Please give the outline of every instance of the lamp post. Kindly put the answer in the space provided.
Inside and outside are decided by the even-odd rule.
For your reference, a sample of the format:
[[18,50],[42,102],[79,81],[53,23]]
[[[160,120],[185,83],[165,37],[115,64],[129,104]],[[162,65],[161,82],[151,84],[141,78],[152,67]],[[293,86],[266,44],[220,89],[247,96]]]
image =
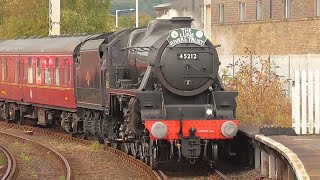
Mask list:
[[136,28],[140,27],[139,26],[139,0],[136,0]]
[[136,10],[132,8],[130,9],[126,9],[116,10],[116,28],[118,28],[118,24],[119,16],[118,18],[119,12],[131,11],[135,11]]

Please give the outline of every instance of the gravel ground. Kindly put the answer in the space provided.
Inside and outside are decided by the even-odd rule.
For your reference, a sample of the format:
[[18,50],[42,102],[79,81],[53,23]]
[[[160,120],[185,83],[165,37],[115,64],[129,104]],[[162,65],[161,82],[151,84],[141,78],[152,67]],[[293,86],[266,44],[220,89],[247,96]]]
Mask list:
[[32,180],[36,179],[47,180],[63,178],[65,176],[60,172],[63,172],[63,167],[60,162],[56,159],[50,151],[45,150],[33,145],[32,143],[26,142],[22,142],[10,137],[0,136],[0,143],[6,148],[15,156],[17,163],[19,171],[17,178],[17,180]]
[[99,150],[99,145],[85,146],[80,144],[67,142],[40,135],[34,135],[32,136],[26,135],[20,130],[11,129],[7,129],[4,131],[14,134],[28,138],[46,145],[56,150],[62,154],[69,162],[72,170],[74,179],[89,180],[98,180],[119,179],[123,180],[130,179],[142,179],[147,180],[149,179],[142,170],[122,161],[121,159],[100,149]]

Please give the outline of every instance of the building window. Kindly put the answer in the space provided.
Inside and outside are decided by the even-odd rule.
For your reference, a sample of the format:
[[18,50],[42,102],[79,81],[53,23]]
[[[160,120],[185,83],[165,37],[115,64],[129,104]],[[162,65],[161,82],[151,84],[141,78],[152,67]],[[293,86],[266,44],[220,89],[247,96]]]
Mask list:
[[19,59],[17,58],[15,58],[14,70],[14,74],[15,78],[14,76],[15,80],[15,83],[18,83],[18,74],[19,76],[18,71],[19,71],[18,67],[19,63]]
[[320,16],[320,0],[317,0],[316,4],[317,2],[317,16]]
[[51,85],[51,68],[50,70],[51,66],[50,68],[50,62],[49,61],[51,60],[47,59],[44,61],[46,61],[45,65],[46,63],[45,72],[45,84],[47,85]]
[[270,4],[269,15],[270,19],[272,19],[272,15],[273,7],[272,9],[273,3],[272,5],[272,0],[270,0]]
[[36,58],[36,84],[41,84],[42,79],[41,78],[41,62],[40,58]]
[[28,83],[31,84],[33,83],[33,63],[32,58],[28,58]]
[[55,58],[55,62],[54,67],[55,71],[54,69],[54,82],[55,86],[60,86],[60,60],[59,58]]
[[239,2],[239,11],[240,21],[245,21],[245,3],[243,2]]
[[262,9],[262,0],[258,0],[257,2],[256,0],[256,20],[262,20],[262,14],[263,16]]
[[285,0],[285,7],[284,5],[285,9],[285,18],[290,18],[291,16],[291,9],[292,1],[290,0]]
[[225,20],[224,13],[225,15],[225,10],[224,6],[225,8],[224,4],[220,4],[220,22],[224,22]]

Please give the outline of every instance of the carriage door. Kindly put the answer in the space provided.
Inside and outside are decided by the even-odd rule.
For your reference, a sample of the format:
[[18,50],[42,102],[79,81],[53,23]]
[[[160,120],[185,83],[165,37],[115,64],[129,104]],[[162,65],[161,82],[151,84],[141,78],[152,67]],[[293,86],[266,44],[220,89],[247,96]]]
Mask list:
[[24,97],[25,91],[26,80],[25,69],[26,69],[25,64],[25,60],[24,58],[20,56],[19,58],[18,69],[18,73],[19,71],[18,75],[19,79],[18,77],[18,83],[20,90],[20,100],[23,101],[24,101]]

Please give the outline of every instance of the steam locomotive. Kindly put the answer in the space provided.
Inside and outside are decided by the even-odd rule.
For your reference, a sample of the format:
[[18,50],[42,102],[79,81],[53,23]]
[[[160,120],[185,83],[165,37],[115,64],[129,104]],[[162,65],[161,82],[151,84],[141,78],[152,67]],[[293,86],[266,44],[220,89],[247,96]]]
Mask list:
[[235,112],[237,92],[228,91],[224,90],[218,72],[220,63],[216,48],[205,36],[203,31],[191,28],[192,19],[187,17],[179,17],[165,20],[159,19],[151,21],[147,28],[128,29],[116,32],[93,35],[48,37],[7,40],[0,42],[0,101],[2,118],[8,122],[13,121],[21,124],[31,120],[42,126],[55,126],[73,134],[82,134],[93,137],[100,141],[122,149],[126,152],[144,161],[155,169],[158,163],[170,159],[186,159],[193,163],[201,159],[211,162],[217,161],[219,148],[228,140],[233,138],[237,133],[238,123]]

